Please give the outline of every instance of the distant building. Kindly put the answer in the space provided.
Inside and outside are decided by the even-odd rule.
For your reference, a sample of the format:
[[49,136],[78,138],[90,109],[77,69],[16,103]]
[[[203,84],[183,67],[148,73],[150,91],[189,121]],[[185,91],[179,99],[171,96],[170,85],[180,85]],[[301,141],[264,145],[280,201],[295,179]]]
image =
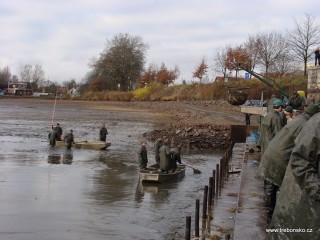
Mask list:
[[28,95],[32,95],[32,90],[30,84],[26,82],[17,82],[15,83],[8,83],[8,88],[6,90],[6,94],[11,95],[18,95],[23,96]]

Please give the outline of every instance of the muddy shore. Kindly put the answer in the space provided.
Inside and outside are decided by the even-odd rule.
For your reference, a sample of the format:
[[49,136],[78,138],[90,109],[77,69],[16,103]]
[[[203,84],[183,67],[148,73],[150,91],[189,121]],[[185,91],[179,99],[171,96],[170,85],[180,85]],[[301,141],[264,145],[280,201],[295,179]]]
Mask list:
[[[101,101],[89,101],[65,100],[57,99],[57,111],[60,105],[67,106],[79,110],[83,108],[88,109],[106,111],[114,111],[116,120],[120,118],[123,120],[134,120],[139,121],[139,118],[144,121],[149,121],[154,123],[154,129],[143,134],[143,138],[153,143],[157,137],[166,137],[172,146],[179,146],[185,149],[192,150],[208,150],[225,149],[229,147],[231,143],[230,136],[230,125],[244,125],[244,114],[240,112],[240,107],[231,105],[226,101],[222,100],[216,101],[161,101],[153,102],[149,101],[141,102],[123,102]],[[25,100],[25,104],[28,104],[28,100],[41,105],[47,105],[51,109],[55,101],[51,99],[31,99]],[[254,120],[252,125],[257,124]],[[86,120],[86,116],[83,116],[84,120]],[[97,121],[102,121],[97,118]]]

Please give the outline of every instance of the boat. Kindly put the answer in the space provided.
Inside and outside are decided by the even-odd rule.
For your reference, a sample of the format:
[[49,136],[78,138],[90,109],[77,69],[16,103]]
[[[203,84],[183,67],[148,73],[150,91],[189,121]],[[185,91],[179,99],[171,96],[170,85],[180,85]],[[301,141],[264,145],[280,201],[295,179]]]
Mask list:
[[141,169],[139,173],[139,179],[141,183],[163,183],[177,181],[181,179],[185,176],[185,173],[186,165],[182,164],[177,165],[177,169],[174,172],[170,171],[167,173],[162,172],[159,168],[159,164],[153,164],[155,165],[151,165],[145,169]]
[[[78,141],[80,142],[76,142],[73,144],[72,145],[73,148],[82,149],[103,150],[104,150],[110,146],[111,146],[111,143],[106,142],[102,141]],[[56,141],[56,147],[65,147],[65,142],[63,141]]]

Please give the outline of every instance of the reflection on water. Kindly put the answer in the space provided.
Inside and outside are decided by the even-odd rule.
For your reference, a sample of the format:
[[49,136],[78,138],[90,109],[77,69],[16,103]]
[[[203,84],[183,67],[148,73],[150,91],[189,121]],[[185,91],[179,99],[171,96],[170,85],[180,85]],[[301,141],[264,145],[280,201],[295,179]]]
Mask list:
[[[203,188],[211,175],[213,170],[222,153],[182,153],[182,161],[201,170],[202,174],[194,174],[191,168],[186,169],[186,176],[178,182],[168,184],[152,185],[141,185],[139,181],[139,170],[136,160],[136,152],[139,147],[139,137],[153,126],[149,123],[117,121],[117,125],[110,125],[108,138],[113,141],[111,147],[104,151],[99,151],[80,149],[51,148],[47,142],[48,121],[36,117],[39,113],[46,114],[50,117],[52,112],[46,108],[36,107],[26,110],[16,106],[11,118],[6,112],[7,107],[1,106],[4,102],[0,102],[0,112],[3,117],[0,122],[0,239],[13,240],[31,239],[36,240],[53,240],[60,239],[69,240],[90,239],[94,240],[107,239],[117,240],[128,239],[183,239],[186,215],[194,215],[194,203],[197,198],[202,198]],[[62,118],[58,120],[63,126],[75,128],[78,136],[88,136],[94,139],[97,121],[77,121],[85,116],[91,116],[113,122],[108,118],[113,117],[114,113],[89,110],[73,111],[66,108],[64,113],[61,108],[57,114]],[[150,142],[148,149],[149,165],[154,164],[154,153]],[[73,121],[65,118],[71,111],[73,115]],[[16,117],[16,112],[25,112],[25,116]]]
[[53,164],[72,164],[73,159],[73,155],[72,150],[65,150],[65,152],[61,154],[49,154],[48,157],[48,163]]

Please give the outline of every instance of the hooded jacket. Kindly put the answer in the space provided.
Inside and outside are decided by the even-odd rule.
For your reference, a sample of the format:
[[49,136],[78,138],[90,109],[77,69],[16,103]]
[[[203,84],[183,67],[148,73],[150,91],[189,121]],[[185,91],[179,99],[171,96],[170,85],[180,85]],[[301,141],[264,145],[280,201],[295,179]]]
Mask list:
[[293,149],[285,176],[278,195],[275,209],[270,226],[270,228],[277,229],[288,229],[291,231],[272,233],[268,233],[268,239],[295,240],[301,240],[320,239],[320,171],[319,167],[320,163],[320,112],[312,117],[303,127],[300,133],[295,140],[295,146]]
[[308,114],[302,114],[297,118],[290,122],[278,132],[270,142],[265,151],[262,157],[257,171],[257,175],[280,187],[283,180],[290,157],[294,146],[294,141],[301,130],[304,123],[306,123],[310,117]]

